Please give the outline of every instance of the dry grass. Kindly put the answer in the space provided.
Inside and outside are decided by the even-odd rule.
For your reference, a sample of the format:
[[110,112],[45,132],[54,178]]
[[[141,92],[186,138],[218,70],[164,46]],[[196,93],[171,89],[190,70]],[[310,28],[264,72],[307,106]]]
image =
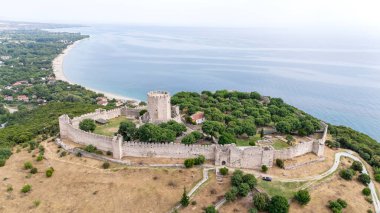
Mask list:
[[[127,168],[112,164],[110,170],[101,169],[102,162],[95,160],[77,157],[70,155],[60,158],[56,152],[56,145],[48,142],[45,155],[47,159],[37,163],[32,157],[32,153],[28,153],[24,150],[19,153],[12,155],[5,166],[0,168],[0,204],[0,212],[166,212],[174,206],[180,199],[184,186],[189,189],[202,178],[200,169],[149,169]],[[25,161],[31,161],[40,172],[26,179],[29,173],[22,168]],[[32,184],[32,191],[23,195],[20,190],[24,184]],[[44,171],[51,166],[56,170],[51,178],[46,178]],[[13,191],[6,192],[9,185],[13,186]],[[33,201],[40,200],[40,205],[36,207]]]

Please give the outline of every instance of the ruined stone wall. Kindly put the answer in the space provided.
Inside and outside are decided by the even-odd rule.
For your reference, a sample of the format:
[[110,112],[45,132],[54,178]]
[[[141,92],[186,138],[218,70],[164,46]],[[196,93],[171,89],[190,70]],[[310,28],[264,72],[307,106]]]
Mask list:
[[309,153],[313,151],[313,145],[315,141],[313,140],[305,142],[301,142],[295,145],[284,149],[278,150],[274,150],[274,159],[283,159],[283,160],[292,158],[303,155],[307,153]]
[[87,119],[94,119],[92,120],[101,119],[106,119],[106,120],[110,119],[115,118],[121,115],[122,108],[115,108],[117,109],[108,110],[108,111],[101,109],[97,109],[95,112],[82,115],[78,117],[76,117],[71,120],[72,124],[74,127],[79,128],[79,124],[82,120]]

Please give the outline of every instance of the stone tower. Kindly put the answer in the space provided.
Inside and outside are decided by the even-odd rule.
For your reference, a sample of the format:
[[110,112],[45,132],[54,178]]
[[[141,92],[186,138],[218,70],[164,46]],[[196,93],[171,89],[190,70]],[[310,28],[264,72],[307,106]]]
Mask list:
[[150,122],[155,123],[166,122],[170,120],[171,120],[171,111],[170,96],[168,92],[162,91],[152,91],[147,94],[148,98],[148,102],[147,104]]

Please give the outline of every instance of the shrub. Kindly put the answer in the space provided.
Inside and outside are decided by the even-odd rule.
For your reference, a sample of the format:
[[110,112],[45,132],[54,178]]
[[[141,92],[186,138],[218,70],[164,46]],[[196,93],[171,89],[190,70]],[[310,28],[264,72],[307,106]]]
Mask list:
[[229,168],[224,167],[219,169],[220,174],[224,176],[227,175],[229,170],[227,169]]
[[362,192],[365,196],[369,196],[371,194],[371,190],[367,187],[363,189]]
[[361,172],[363,170],[363,166],[361,162],[359,161],[354,161],[351,166],[350,168],[356,171]]
[[239,170],[235,170],[231,178],[231,183],[232,185],[238,187],[242,182],[243,184],[243,173]]
[[187,197],[186,188],[184,188],[184,193],[183,191],[182,197],[180,201],[181,205],[185,207],[187,207],[189,205],[189,201],[190,199],[188,195]]
[[346,201],[345,201],[341,199],[337,199],[336,201],[331,201],[330,199],[328,207],[335,213],[341,213],[343,208],[346,208],[347,206],[347,205]]
[[0,167],[3,167],[5,165],[6,161],[5,159],[0,159]]
[[33,202],[34,206],[37,207],[40,205],[41,201],[40,200],[36,200],[34,201]]
[[198,157],[194,159],[194,165],[200,165],[204,163],[205,161],[205,157],[203,155],[199,155]]
[[337,201],[343,208],[346,208],[347,206],[347,202],[345,200],[338,198]]
[[84,149],[86,151],[92,153],[96,153],[97,149],[95,146],[91,145],[87,145]]
[[265,193],[256,193],[253,197],[253,203],[256,208],[260,211],[266,211],[268,207],[270,200],[269,196]]
[[280,159],[276,159],[276,165],[280,168],[284,168],[284,161]]
[[341,170],[339,173],[339,174],[343,179],[348,180],[352,180],[353,176],[355,175],[355,171],[351,169],[343,169],[345,170]]
[[25,162],[24,164],[24,168],[25,170],[33,168],[33,166],[31,162]]
[[233,190],[229,190],[231,191],[226,192],[225,197],[226,200],[230,202],[233,201],[235,201],[237,198],[237,192],[236,194]]
[[247,174],[242,177],[243,181],[243,182],[248,184],[250,189],[253,189],[257,184],[257,180],[254,175],[250,174]]
[[268,171],[268,167],[266,165],[262,165],[261,168],[262,172],[266,173]]
[[187,135],[181,140],[181,143],[186,144],[192,144],[196,142],[196,141],[195,137],[191,134]]
[[186,168],[190,168],[193,167],[194,163],[194,159],[190,158],[191,159],[186,159],[184,162],[184,164]]
[[268,209],[269,213],[287,213],[289,209],[289,205],[287,200],[286,198],[282,196],[276,195],[277,196],[273,196],[268,206]]
[[211,205],[205,208],[205,213],[218,213],[218,212],[213,205]]
[[191,202],[191,205],[196,205],[197,203],[195,200]]
[[51,166],[50,168],[46,170],[45,175],[46,173],[46,177],[51,177],[53,175],[54,171],[54,170]]
[[246,197],[248,194],[250,190],[250,188],[249,184],[245,183],[241,183],[238,188],[238,194],[243,197]]
[[22,193],[26,193],[30,191],[32,187],[31,185],[27,184],[23,186],[21,190]]
[[375,180],[378,182],[380,182],[380,174],[376,174],[375,176]]
[[248,212],[249,213],[258,213],[258,210],[255,208],[250,208]]
[[365,197],[365,199],[368,203],[372,204],[373,202],[372,198],[370,197]]
[[358,180],[362,183],[366,185],[367,185],[369,184],[371,180],[369,175],[367,174],[361,174],[358,176]]
[[30,171],[31,174],[36,174],[38,171],[38,169],[34,167],[34,169],[33,167]]
[[93,132],[95,130],[96,126],[95,122],[93,121],[95,120],[89,119],[86,119],[82,120],[79,124],[79,128],[84,131],[89,132]]
[[108,169],[110,167],[110,163],[108,162],[104,162],[102,166],[104,170],[105,169]]
[[41,155],[38,155],[36,160],[38,161],[42,161],[43,159],[43,155],[39,154]]
[[309,203],[311,199],[309,192],[306,190],[299,190],[295,195],[295,200],[297,200],[301,205],[305,205]]

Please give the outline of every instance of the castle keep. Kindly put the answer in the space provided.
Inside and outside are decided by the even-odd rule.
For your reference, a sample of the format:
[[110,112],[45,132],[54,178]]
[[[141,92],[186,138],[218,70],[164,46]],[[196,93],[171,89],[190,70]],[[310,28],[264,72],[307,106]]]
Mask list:
[[[189,158],[204,155],[206,159],[214,161],[216,166],[223,165],[238,168],[256,169],[264,165],[271,167],[275,159],[289,159],[309,153],[313,153],[323,158],[324,150],[324,145],[326,138],[328,126],[323,123],[323,131],[321,139],[311,139],[307,141],[303,141],[293,146],[280,150],[276,150],[271,146],[256,146],[238,147],[234,144],[222,145],[217,144],[207,145],[188,145],[177,143],[153,143],[129,141],[124,141],[120,135],[112,137],[104,136],[80,130],[79,125],[80,121],[87,119],[110,119],[122,116],[135,119],[139,117],[140,109],[130,109],[125,107],[109,110],[110,111],[101,110],[70,119],[68,115],[63,115],[59,117],[60,138],[64,140],[69,140],[81,145],[95,145],[99,150],[112,152],[114,158],[119,159],[125,156],[140,157],[175,158]],[[170,97],[168,93],[162,92],[152,92],[148,94],[148,110],[150,122],[164,122],[173,119],[173,114],[179,114],[178,109],[170,105]]]

